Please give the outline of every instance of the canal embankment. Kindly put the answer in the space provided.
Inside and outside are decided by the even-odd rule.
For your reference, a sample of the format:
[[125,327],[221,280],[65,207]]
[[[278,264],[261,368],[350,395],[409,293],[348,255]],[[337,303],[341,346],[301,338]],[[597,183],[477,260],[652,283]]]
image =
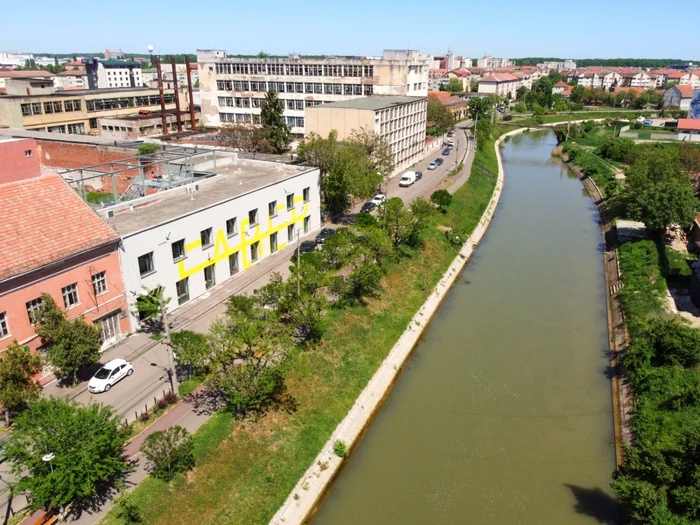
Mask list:
[[339,442],[351,453],[357,445],[365,430],[382,405],[424,331],[445,297],[488,229],[501,196],[504,183],[504,171],[499,150],[501,143],[510,136],[522,133],[523,130],[514,130],[500,136],[493,145],[498,167],[495,186],[491,197],[479,221],[446,271],[425,302],[411,320],[407,327],[358,398],[346,416],[337,427],[322,449],[270,523],[276,525],[302,524],[311,516],[347,460],[347,456],[341,458],[334,451],[335,444]]

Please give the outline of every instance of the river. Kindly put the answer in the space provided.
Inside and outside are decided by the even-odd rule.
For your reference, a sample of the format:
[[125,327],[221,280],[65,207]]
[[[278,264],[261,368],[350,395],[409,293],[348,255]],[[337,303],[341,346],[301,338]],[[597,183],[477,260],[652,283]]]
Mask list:
[[573,173],[559,159],[550,157],[556,142],[553,132],[543,131],[511,136],[502,152],[506,182],[499,207],[484,240],[446,298],[379,414],[337,481],[315,519],[314,525],[455,524],[550,524],[563,525],[616,523],[620,513],[608,485],[614,464],[611,388],[608,373],[606,308],[601,237],[596,210]]

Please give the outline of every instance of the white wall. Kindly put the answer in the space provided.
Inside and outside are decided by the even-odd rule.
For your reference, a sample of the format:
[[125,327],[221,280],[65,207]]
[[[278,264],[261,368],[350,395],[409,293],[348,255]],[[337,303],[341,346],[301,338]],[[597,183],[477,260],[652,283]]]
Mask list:
[[[254,264],[250,260],[250,244],[259,241],[259,262],[270,256],[270,234],[277,231],[278,252],[288,244],[287,226],[293,223],[303,236],[303,218],[310,216],[309,233],[320,227],[320,185],[319,170],[314,170],[299,174],[273,185],[138,233],[124,237],[120,252],[127,297],[130,305],[131,325],[134,332],[140,325],[133,314],[135,295],[143,293],[143,287],[151,289],[158,285],[165,286],[165,296],[172,298],[168,307],[170,312],[178,308],[176,282],[188,277],[190,302],[208,291],[205,287],[204,268],[214,261],[217,286],[231,278],[229,267],[229,254],[239,252],[239,276]],[[154,272],[142,278],[139,274],[138,257],[152,251]],[[172,243],[185,238],[186,258],[179,262],[173,262]],[[200,231],[212,227],[212,246],[203,250],[200,241]],[[248,211],[258,208],[258,226],[247,234]],[[231,237],[226,236],[226,220],[237,217],[237,234]],[[277,217],[268,219],[268,203],[277,200]],[[294,210],[287,210],[285,191],[294,193]],[[310,201],[303,203],[303,190],[306,186],[310,188]]]

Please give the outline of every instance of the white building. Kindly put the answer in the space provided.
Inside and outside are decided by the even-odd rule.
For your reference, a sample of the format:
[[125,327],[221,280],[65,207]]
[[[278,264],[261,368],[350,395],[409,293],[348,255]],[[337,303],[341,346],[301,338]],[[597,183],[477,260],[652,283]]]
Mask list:
[[[244,272],[263,259],[274,255],[288,244],[297,242],[297,237],[320,228],[320,175],[318,169],[260,161],[239,159],[236,154],[218,152],[197,160],[196,171],[215,172],[215,176],[116,205],[99,212],[122,237],[120,255],[129,305],[133,313],[136,295],[160,285],[164,286],[164,296],[171,299],[167,309],[171,311]],[[130,312],[133,331],[139,327],[139,320]]]
[[33,60],[34,58],[33,54],[29,53],[22,53],[0,52],[0,67],[23,67],[28,60]]
[[143,82],[140,63],[135,61],[119,60],[102,60],[91,58],[83,59],[86,67],[86,72],[89,89],[119,88],[126,87],[143,87]]
[[276,90],[284,110],[284,115],[292,132],[299,135],[305,133],[304,112],[306,107],[371,95],[428,96],[428,72],[431,66],[431,57],[412,50],[385,50],[381,58],[359,57],[329,57],[318,59],[293,57],[287,58],[228,58],[225,51],[211,50],[198,50],[198,60],[200,88],[202,100],[202,124],[216,127],[233,122],[254,124],[259,122],[260,104],[267,90]]
[[54,86],[57,88],[72,88],[87,89],[88,85],[86,71],[84,70],[67,70],[59,73],[53,78]]
[[510,96],[511,99],[515,100],[521,84],[519,78],[512,74],[508,73],[494,73],[479,80],[478,89],[478,93],[496,94],[506,97]]
[[556,61],[546,61],[540,64],[537,64],[537,67],[546,71],[555,70],[561,70],[576,69],[576,62],[570,59],[567,59],[562,62]]
[[484,56],[481,58],[477,59],[477,68],[491,68],[510,67],[514,66],[514,62],[509,59],[505,58],[496,58],[489,56]]

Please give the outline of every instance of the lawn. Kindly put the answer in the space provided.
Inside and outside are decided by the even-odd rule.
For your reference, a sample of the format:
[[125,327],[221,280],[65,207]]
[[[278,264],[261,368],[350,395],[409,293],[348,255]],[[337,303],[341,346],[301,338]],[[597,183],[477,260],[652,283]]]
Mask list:
[[[248,525],[268,523],[354,402],[456,255],[458,247],[449,244],[437,225],[448,225],[462,232],[471,232],[478,223],[495,187],[496,179],[474,169],[469,181],[456,192],[447,214],[435,217],[427,230],[424,246],[418,256],[395,263],[383,279],[381,293],[365,306],[333,310],[328,313],[326,334],[322,343],[307,350],[297,350],[288,358],[287,393],[293,403],[269,412],[256,422],[235,421],[228,413],[217,413],[194,435],[196,466],[191,472],[178,477],[169,485],[149,477],[134,490],[134,501],[143,514],[143,522],[153,524],[225,523]],[[495,174],[497,170],[492,140],[485,140],[484,152],[477,152],[477,161]],[[104,523],[119,524],[113,512],[104,519]]]
[[[571,119],[575,121],[583,120],[602,119],[608,118],[617,119],[621,117],[620,111],[592,111],[588,112],[571,114]],[[548,115],[542,116],[540,124],[559,123],[567,122],[570,116],[567,112],[566,114]],[[520,125],[538,125],[537,117],[529,117],[524,119],[514,119],[509,123]],[[645,111],[630,112],[629,118],[635,117],[639,115],[648,116],[653,112]]]

